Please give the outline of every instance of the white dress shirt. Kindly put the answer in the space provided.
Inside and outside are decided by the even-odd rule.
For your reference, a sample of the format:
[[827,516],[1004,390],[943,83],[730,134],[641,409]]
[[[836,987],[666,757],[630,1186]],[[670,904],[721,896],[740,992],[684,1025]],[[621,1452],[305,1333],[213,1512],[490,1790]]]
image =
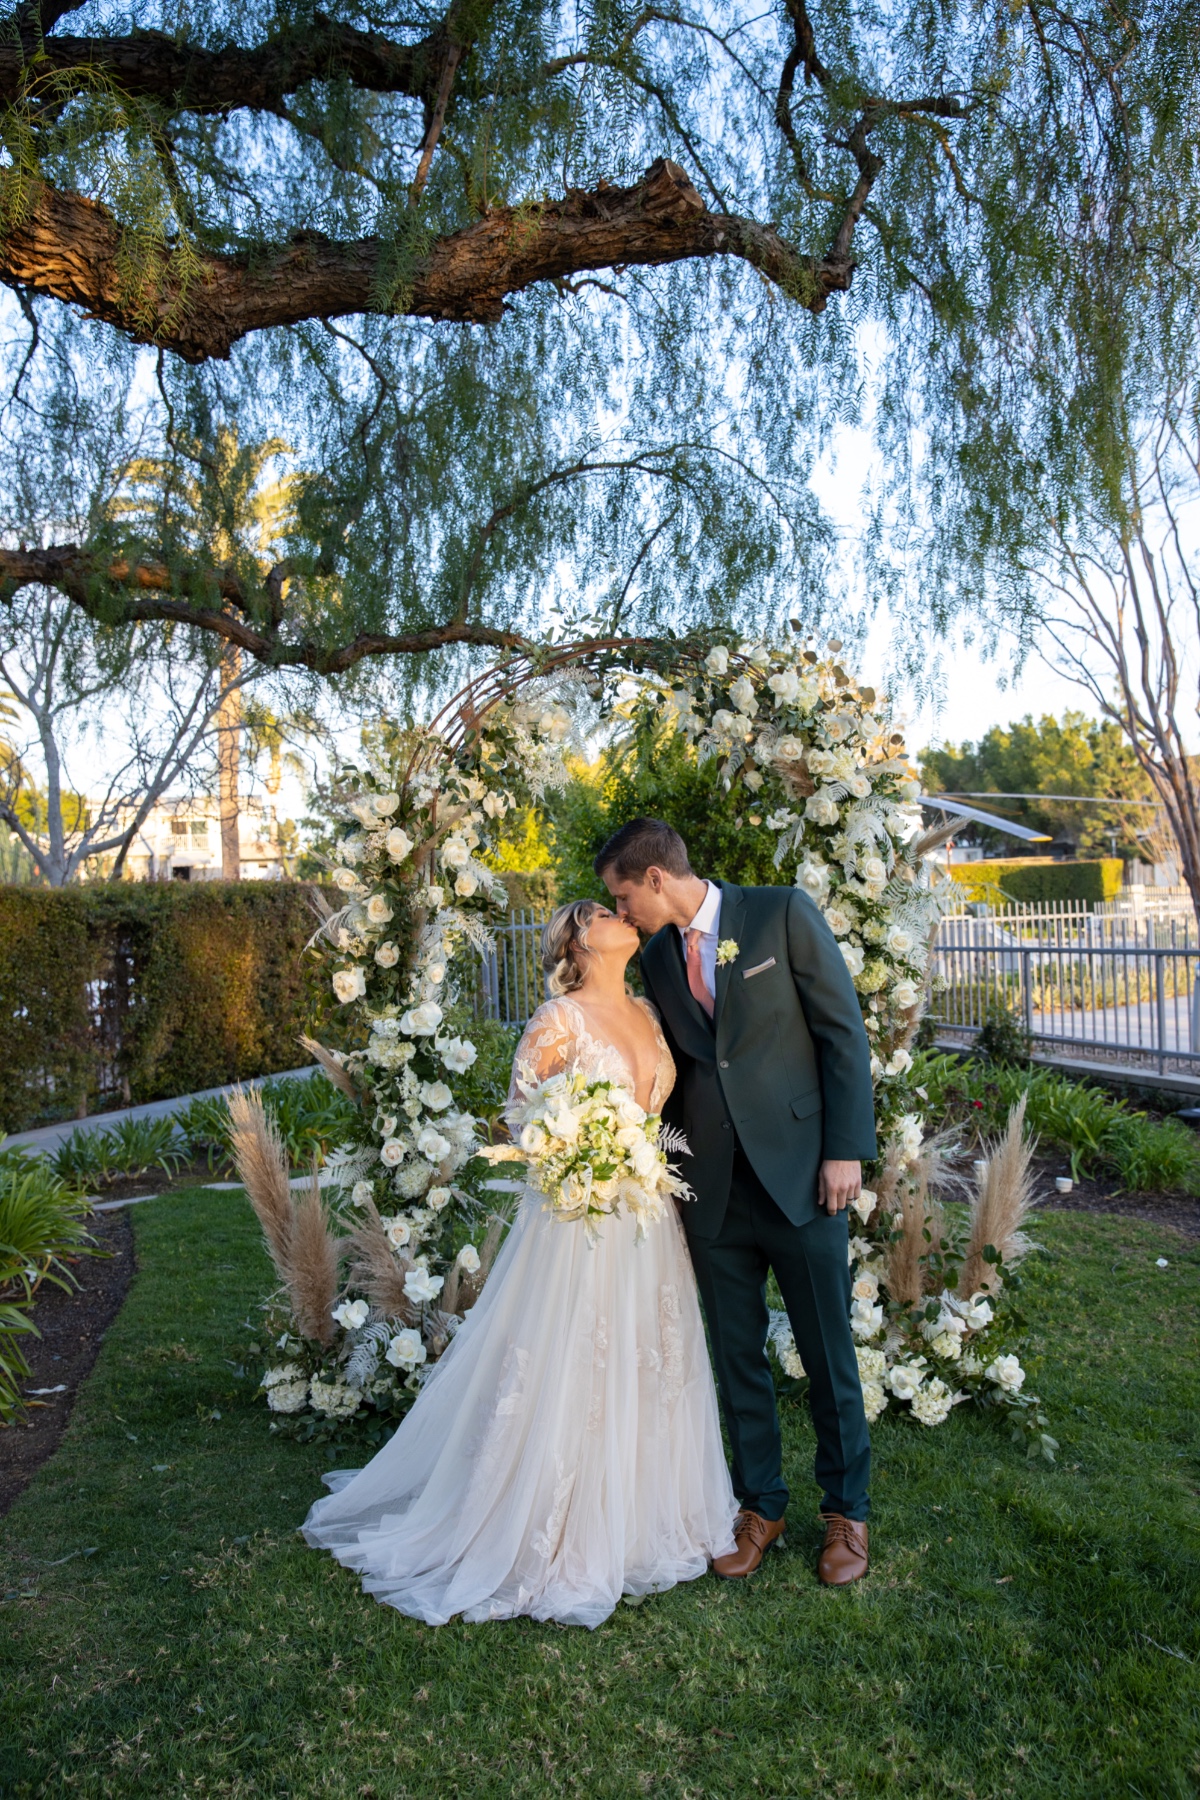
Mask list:
[[721,889],[709,879],[706,883],[706,895],[688,927],[679,928],[686,960],[688,931],[695,929],[702,933],[699,946],[702,975],[709,993],[715,995],[715,977],[721,901]]

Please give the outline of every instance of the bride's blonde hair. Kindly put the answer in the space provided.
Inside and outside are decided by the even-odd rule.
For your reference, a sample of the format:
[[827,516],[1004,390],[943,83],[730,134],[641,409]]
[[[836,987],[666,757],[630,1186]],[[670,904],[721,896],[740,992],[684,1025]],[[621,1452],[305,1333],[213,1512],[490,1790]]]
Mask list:
[[586,973],[587,928],[600,903],[585,899],[568,903],[558,908],[544,926],[541,942],[542,963],[547,975],[549,992],[554,996],[569,994],[582,986]]

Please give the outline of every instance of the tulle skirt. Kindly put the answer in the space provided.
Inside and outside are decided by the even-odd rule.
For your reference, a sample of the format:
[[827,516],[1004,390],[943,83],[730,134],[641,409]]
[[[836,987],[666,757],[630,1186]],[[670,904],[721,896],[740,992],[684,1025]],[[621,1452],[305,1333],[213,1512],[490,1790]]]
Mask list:
[[644,1595],[702,1575],[712,1557],[733,1550],[734,1499],[723,1451],[714,1389],[687,1245],[673,1207],[637,1244],[632,1218],[605,1218],[593,1244],[581,1224],[547,1214],[540,1196],[527,1192],[484,1290],[390,1442],[362,1470],[325,1476],[332,1493],[311,1507],[303,1536],[363,1576],[363,1590],[412,1617],[437,1625],[457,1615],[474,1622],[525,1616],[596,1627],[625,1596]]

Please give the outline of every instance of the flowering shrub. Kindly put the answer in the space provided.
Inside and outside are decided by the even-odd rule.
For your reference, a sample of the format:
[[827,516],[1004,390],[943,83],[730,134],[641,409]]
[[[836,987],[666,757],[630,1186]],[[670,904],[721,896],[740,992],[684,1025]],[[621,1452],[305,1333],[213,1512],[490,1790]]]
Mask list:
[[582,1220],[593,1236],[598,1220],[624,1209],[637,1220],[637,1239],[644,1237],[646,1226],[661,1217],[668,1199],[689,1196],[688,1186],[667,1165],[667,1151],[685,1149],[682,1136],[663,1126],[658,1116],[646,1113],[627,1089],[604,1079],[587,1082],[581,1074],[558,1074],[538,1084],[517,1079],[519,1098],[509,1111],[510,1123],[518,1134],[515,1144],[487,1147],[478,1153],[489,1162],[524,1162],[529,1183],[546,1196],[548,1206],[562,1220]]

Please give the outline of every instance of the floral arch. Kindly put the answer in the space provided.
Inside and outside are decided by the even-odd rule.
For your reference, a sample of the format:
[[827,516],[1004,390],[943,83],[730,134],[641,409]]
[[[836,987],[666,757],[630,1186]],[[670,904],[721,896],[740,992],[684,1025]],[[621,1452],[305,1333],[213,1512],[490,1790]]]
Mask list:
[[[853,977],[871,1044],[881,1151],[854,1235],[854,1323],[868,1415],[903,1405],[930,1427],[966,1398],[1013,1408],[1036,1437],[1043,1423],[1010,1345],[1003,1272],[1024,1251],[1019,1204],[1008,1208],[1005,1236],[981,1184],[967,1227],[950,1230],[932,1193],[911,1048],[925,1000],[929,946],[943,903],[943,882],[928,855],[945,834],[922,830],[918,781],[886,702],[847,673],[831,646],[591,640],[507,658],[472,679],[394,760],[340,771],[345,820],[330,870],[345,903],[325,917],[314,941],[360,1044],[341,1054],[304,1042],[356,1105],[354,1130],[329,1167],[332,1207],[315,1190],[285,1220],[255,1188],[254,1132],[261,1163],[266,1122],[245,1104],[236,1123],[245,1178],[284,1283],[274,1320],[283,1357],[262,1381],[276,1424],[330,1433],[349,1417],[380,1426],[405,1408],[480,1292],[504,1232],[476,1119],[458,1096],[477,1053],[468,1029],[450,1027],[508,895],[484,858],[505,815],[566,782],[566,754],[605,714],[650,715],[675,725],[704,759],[715,758],[732,807],[754,806],[776,837],[776,868],[821,907]],[[773,1318],[772,1343],[785,1377],[803,1377],[785,1317]],[[1009,1189],[1023,1153],[1019,1120],[1006,1148]]]

